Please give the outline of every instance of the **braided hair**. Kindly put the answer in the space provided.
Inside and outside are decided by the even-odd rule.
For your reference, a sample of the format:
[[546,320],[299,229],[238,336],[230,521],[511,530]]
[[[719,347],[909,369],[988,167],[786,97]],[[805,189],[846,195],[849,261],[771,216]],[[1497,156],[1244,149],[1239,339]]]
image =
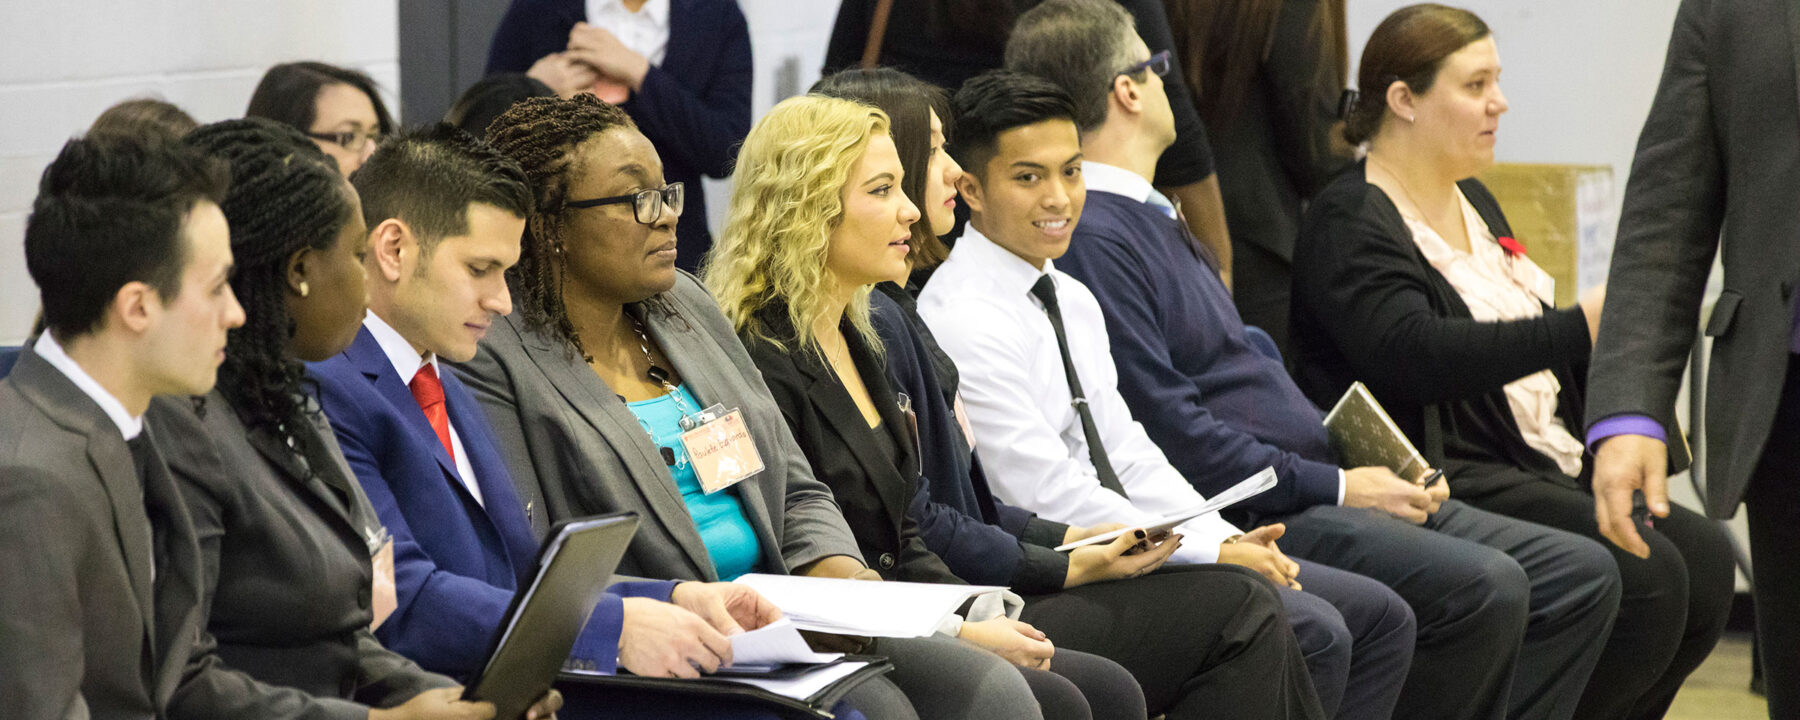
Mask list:
[[517,103],[487,126],[487,142],[500,152],[512,158],[524,168],[535,204],[528,218],[519,262],[506,273],[516,309],[529,332],[548,332],[565,340],[585,356],[579,336],[568,316],[562,294],[564,276],[562,221],[572,169],[571,159],[577,146],[612,129],[636,130],[636,126],[624,111],[587,93],[566,100],[555,97],[534,97]]
[[326,250],[332,247],[345,225],[352,220],[353,206],[346,181],[337,173],[335,163],[297,129],[261,117],[224,121],[200,127],[184,138],[186,143],[229,163],[232,184],[220,206],[228,222],[235,269],[230,285],[247,315],[243,326],[229,331],[226,357],[219,370],[218,386],[251,429],[263,429],[281,437],[294,437],[289,428],[304,422],[304,366],[288,352],[297,326],[288,313],[286,298],[288,259],[302,249]]

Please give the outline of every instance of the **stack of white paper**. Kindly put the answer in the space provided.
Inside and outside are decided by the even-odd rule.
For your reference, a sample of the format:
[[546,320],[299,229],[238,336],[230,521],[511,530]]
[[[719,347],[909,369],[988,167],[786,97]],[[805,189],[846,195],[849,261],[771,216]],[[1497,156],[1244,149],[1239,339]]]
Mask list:
[[928,583],[882,582],[778,575],[748,574],[733,580],[756,590],[784,612],[796,628],[827,633],[879,637],[925,637],[931,635],[944,619],[972,597],[1005,589],[997,586],[954,585]]
[[784,617],[761,628],[730,636],[734,667],[751,666],[771,666],[796,663],[817,664],[829,663],[842,657],[842,653],[820,653],[812,651],[789,617]]
[[806,701],[838,681],[853,674],[870,663],[862,661],[846,661],[815,669],[796,676],[773,678],[769,677],[709,676],[712,680],[739,683],[756,687],[772,693],[799,700]]

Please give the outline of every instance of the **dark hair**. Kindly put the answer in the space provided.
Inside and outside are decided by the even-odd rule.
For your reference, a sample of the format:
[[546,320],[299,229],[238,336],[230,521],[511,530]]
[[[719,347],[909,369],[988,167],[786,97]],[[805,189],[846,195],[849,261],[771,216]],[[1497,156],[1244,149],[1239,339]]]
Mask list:
[[102,112],[89,128],[89,133],[112,133],[134,135],[150,133],[160,133],[177,140],[199,126],[193,117],[174,104],[155,98],[144,97],[125,100],[115,104]]
[[220,122],[201,127],[188,135],[184,142],[229,164],[233,184],[220,205],[228,222],[235,265],[231,286],[246,314],[244,325],[229,331],[225,359],[219,370],[218,389],[228,397],[248,427],[264,429],[281,436],[293,436],[289,428],[305,421],[302,412],[304,366],[287,352],[297,327],[287,311],[287,260],[304,247],[325,251],[335,245],[353,210],[349,191],[334,162],[303,134],[287,125],[258,117]]
[[1463,9],[1428,3],[1409,6],[1395,11],[1381,22],[1371,36],[1362,55],[1358,73],[1359,97],[1346,118],[1344,136],[1350,144],[1357,145],[1370,139],[1379,131],[1387,111],[1387,89],[1395,81],[1404,82],[1415,95],[1422,95],[1430,90],[1444,60],[1459,50],[1490,35],[1489,27],[1475,14]]
[[[1109,105],[1108,98],[1114,79],[1137,60],[1130,39],[1135,37],[1135,22],[1131,15],[1112,0],[1048,0],[1020,16],[1006,45],[1005,62],[1007,69],[1039,76],[1060,85],[1073,101],[1075,122],[1081,131],[1094,129],[1106,121]],[[1147,68],[1140,71],[1139,80],[1144,79]]]
[[515,161],[475,137],[445,122],[406,131],[383,141],[351,179],[361,198],[364,217],[371,230],[387,219],[396,218],[408,224],[419,241],[422,257],[428,257],[442,238],[468,233],[468,207],[475,202],[490,205],[520,217],[527,217],[533,198],[524,172]]
[[1005,131],[1054,119],[1075,120],[1075,103],[1061,87],[1040,77],[1010,70],[990,70],[970,79],[953,96],[953,110],[959,141],[951,147],[951,154],[965,170],[985,179],[986,164],[997,152],[998,136]]
[[267,118],[290,125],[304,133],[312,131],[312,125],[316,118],[316,103],[318,94],[323,87],[335,84],[345,84],[356,88],[368,97],[376,113],[380,133],[385,136],[394,132],[394,122],[372,78],[364,72],[318,62],[307,61],[275,65],[265,72],[252,94],[245,116]]
[[[889,130],[906,174],[901,189],[917,206],[924,207],[926,185],[932,181],[927,172],[931,157],[930,114],[935,111],[943,125],[947,144],[952,130],[952,121],[948,95],[941,89],[898,70],[886,68],[845,70],[824,78],[813,85],[809,92],[866,103],[884,111],[889,116]],[[932,228],[927,214],[922,213],[920,219],[912,225],[912,262],[919,267],[933,267],[943,262],[950,251],[937,236],[951,228]]]
[[182,270],[189,255],[182,224],[199,201],[218,203],[227,188],[227,174],[222,164],[161,136],[101,134],[69,140],[43,173],[25,232],[24,245],[28,272],[40,290],[44,324],[59,340],[96,330],[120,288],[131,282],[146,282],[166,301],[180,294]]
[[494,119],[519,102],[532,97],[553,97],[557,93],[547,85],[522,73],[497,73],[481,79],[464,92],[446,114],[444,120],[473,135],[482,136]]
[[[1275,35],[1277,19],[1284,10],[1285,0],[1163,0],[1169,23],[1174,32],[1175,51],[1183,59],[1183,75],[1203,120],[1210,126],[1227,126],[1238,117],[1271,54],[1281,52]],[[1308,88],[1330,86],[1332,96],[1318,102],[1333,104],[1347,79],[1348,51],[1344,0],[1320,0],[1306,20],[1306,36],[1297,42],[1317,49],[1311,50],[1321,60],[1313,66],[1314,80],[1303,86]]]
[[488,129],[488,137],[495,148],[522,166],[536,203],[528,216],[519,262],[506,272],[516,308],[528,330],[555,332],[585,355],[578,333],[569,320],[563,298],[562,223],[573,153],[580,144],[614,129],[637,130],[625,111],[585,93],[566,100],[556,97],[529,98],[515,105],[495,119]]

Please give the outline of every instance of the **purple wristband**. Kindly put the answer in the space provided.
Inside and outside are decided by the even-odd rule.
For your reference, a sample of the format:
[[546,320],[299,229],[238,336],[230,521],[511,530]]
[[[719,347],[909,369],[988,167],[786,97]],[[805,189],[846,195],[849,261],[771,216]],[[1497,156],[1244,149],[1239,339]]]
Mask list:
[[1586,444],[1590,452],[1595,451],[1599,442],[1612,436],[1628,434],[1649,437],[1667,443],[1667,433],[1660,423],[1645,415],[1627,414],[1609,417],[1592,425],[1587,434]]

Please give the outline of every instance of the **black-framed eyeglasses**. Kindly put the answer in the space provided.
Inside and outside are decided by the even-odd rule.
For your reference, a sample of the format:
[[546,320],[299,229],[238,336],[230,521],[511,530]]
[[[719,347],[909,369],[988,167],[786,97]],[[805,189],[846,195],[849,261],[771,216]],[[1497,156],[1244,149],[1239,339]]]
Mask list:
[[675,181],[661,188],[648,189],[630,194],[601,198],[568,202],[565,206],[570,209],[583,209],[615,204],[632,203],[636,221],[645,225],[652,225],[659,221],[666,207],[676,217],[680,216],[684,206],[684,183]]
[[376,129],[330,132],[315,132],[309,131],[303,134],[311,138],[336,144],[351,152],[359,152],[363,150],[367,142],[379,143],[381,135],[380,131]]
[[1148,59],[1122,70],[1119,74],[1134,76],[1147,68],[1159,77],[1166,76],[1171,69],[1171,53],[1167,49],[1154,54]]

